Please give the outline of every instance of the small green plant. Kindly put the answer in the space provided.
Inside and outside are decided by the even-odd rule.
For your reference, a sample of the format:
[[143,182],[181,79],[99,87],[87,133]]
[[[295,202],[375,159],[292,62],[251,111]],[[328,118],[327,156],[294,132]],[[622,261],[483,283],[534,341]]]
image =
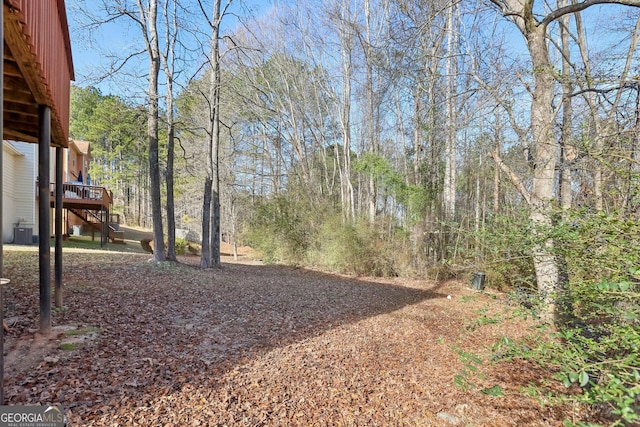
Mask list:
[[[503,342],[500,347],[505,359],[521,359],[530,360],[549,372],[555,372],[553,378],[563,384],[567,391],[553,396],[560,401],[572,401],[590,405],[599,404],[601,408],[608,408],[607,413],[617,418],[613,425],[623,425],[623,421],[632,424],[640,420],[638,404],[640,397],[640,371],[638,352],[640,348],[640,337],[637,331],[630,328],[625,331],[617,328],[615,336],[610,333],[604,335],[604,330],[583,325],[579,327],[568,328],[546,337],[541,336],[537,346],[530,346],[526,343],[514,341]],[[568,391],[576,386],[582,388],[582,393],[572,393]],[[531,386],[539,390],[538,394],[547,394],[542,386],[537,387]]]
[[466,329],[470,330],[474,330],[482,326],[492,324],[496,324],[501,322],[504,320],[503,315],[499,313],[494,315],[488,315],[488,307],[484,307],[479,309],[477,313],[479,317],[476,318],[466,325]]
[[460,349],[454,349],[463,365],[463,369],[459,373],[454,376],[454,385],[464,391],[478,387],[473,381],[473,378],[484,379],[484,375],[479,370],[479,368],[483,363],[482,359],[477,355]]
[[182,238],[176,238],[175,241],[175,245],[176,255],[183,255],[186,253],[189,242],[186,240]]
[[502,389],[499,385],[494,385],[494,386],[487,388],[481,389],[481,393],[492,396],[497,397],[505,396],[504,395],[504,393]]
[[[567,392],[558,392],[558,387],[530,386],[525,392],[553,400],[578,402],[597,410],[616,425],[634,425],[640,423],[640,250],[640,223],[636,218],[620,212],[595,212],[587,210],[559,211],[551,227],[533,234],[525,211],[508,217],[494,217],[477,239],[483,243],[481,254],[482,266],[492,284],[509,292],[506,304],[517,308],[512,315],[534,316],[542,300],[536,291],[531,256],[534,235],[554,240],[554,250],[563,279],[561,292],[557,295],[558,306],[563,310],[553,332],[541,328],[527,339],[519,342],[503,340],[494,348],[495,360],[527,360],[538,365],[542,370],[554,374],[546,381],[557,381]],[[494,322],[498,317],[479,312],[481,317],[468,326],[472,328]],[[587,422],[575,424],[568,421],[564,425],[588,426]],[[464,385],[464,375],[458,381]]]
[[73,343],[62,343],[59,348],[64,351],[73,351],[77,349],[77,345]]

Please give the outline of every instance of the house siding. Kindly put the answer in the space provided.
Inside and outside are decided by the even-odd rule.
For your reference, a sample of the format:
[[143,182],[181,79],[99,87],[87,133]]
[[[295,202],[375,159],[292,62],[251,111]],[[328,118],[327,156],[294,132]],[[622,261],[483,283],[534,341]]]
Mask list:
[[2,167],[3,179],[3,213],[2,236],[3,242],[10,243],[14,241],[14,227],[18,226],[32,228],[34,236],[38,234],[35,204],[35,190],[36,152],[37,146],[33,144],[4,141],[3,146],[3,163]]

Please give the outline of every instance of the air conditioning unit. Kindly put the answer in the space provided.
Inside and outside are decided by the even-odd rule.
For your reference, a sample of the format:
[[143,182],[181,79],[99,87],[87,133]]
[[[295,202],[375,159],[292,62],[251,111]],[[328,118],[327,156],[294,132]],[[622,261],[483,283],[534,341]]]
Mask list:
[[14,244],[25,245],[29,245],[33,244],[33,232],[32,228],[22,227],[14,227]]

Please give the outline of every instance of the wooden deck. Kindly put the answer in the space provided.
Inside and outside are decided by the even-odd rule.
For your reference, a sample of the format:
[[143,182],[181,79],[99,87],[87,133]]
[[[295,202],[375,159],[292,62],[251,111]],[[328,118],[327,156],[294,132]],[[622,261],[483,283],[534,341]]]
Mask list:
[[[104,187],[87,185],[72,183],[64,183],[62,193],[63,194],[62,207],[68,209],[84,209],[96,211],[102,211],[100,210],[110,211],[112,203],[112,194]],[[56,183],[50,183],[51,207],[55,207],[55,199]]]
[[[112,194],[105,187],[86,185],[78,183],[63,183],[62,197],[62,208],[73,214],[82,220],[84,224],[90,227],[92,232],[92,237],[96,231],[103,233],[114,243],[124,243],[124,233],[118,229],[110,222],[113,216],[110,212],[112,205]],[[51,182],[50,187],[50,205],[53,209],[55,205],[56,184]]]

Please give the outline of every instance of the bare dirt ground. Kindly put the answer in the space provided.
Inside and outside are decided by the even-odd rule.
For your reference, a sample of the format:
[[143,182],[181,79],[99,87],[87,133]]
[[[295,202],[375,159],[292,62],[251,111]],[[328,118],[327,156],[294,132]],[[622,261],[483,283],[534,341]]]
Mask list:
[[[479,293],[458,282],[436,283],[423,280],[352,278],[293,268],[229,262],[233,259],[224,256],[222,269],[200,270],[198,257],[183,257],[180,264],[150,262],[150,255],[134,253],[64,250],[64,307],[53,311],[54,333],[46,337],[38,336],[38,266],[36,251],[17,251],[5,245],[4,274],[13,281],[5,289],[5,315],[11,328],[5,342],[5,393],[8,405],[61,403],[72,426],[437,426],[458,425],[489,426],[557,426],[565,419],[587,420],[587,414],[570,405],[547,405],[522,393],[521,388],[547,374],[522,363],[492,364],[490,346],[502,336],[518,338],[530,333],[531,323],[516,319],[508,320],[511,309],[490,294]],[[465,391],[454,385],[454,378],[464,367],[458,353],[463,350],[481,357],[478,367],[484,377],[469,378],[476,384]],[[493,396],[480,392],[492,387],[500,389],[504,396]]]

